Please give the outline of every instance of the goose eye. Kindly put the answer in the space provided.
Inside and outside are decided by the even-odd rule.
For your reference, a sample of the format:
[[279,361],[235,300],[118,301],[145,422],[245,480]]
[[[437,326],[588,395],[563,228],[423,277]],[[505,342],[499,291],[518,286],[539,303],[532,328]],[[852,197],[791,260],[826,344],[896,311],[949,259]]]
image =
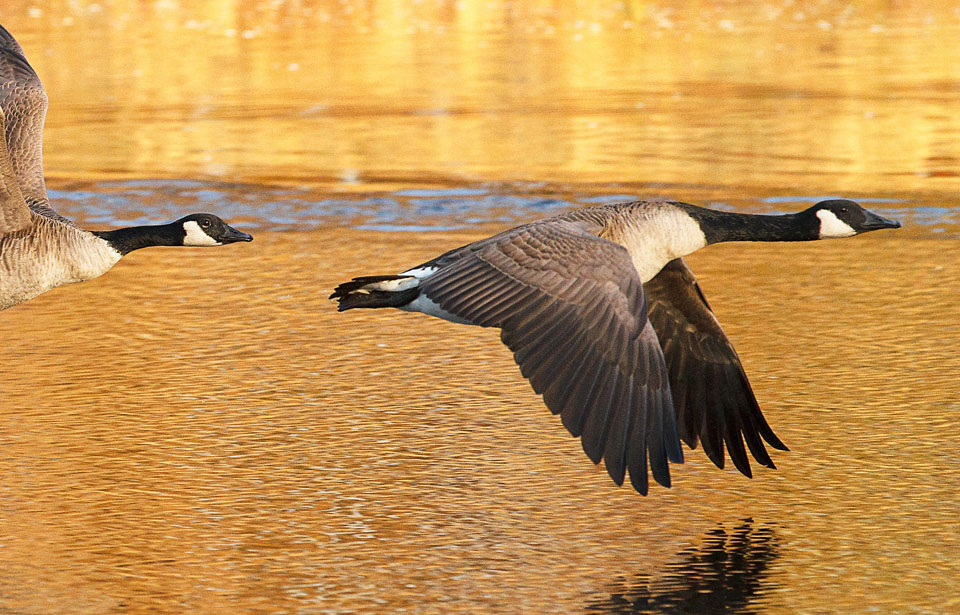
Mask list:
[[847,211],[848,211],[846,207],[841,207],[840,210],[841,213],[847,213]]
[[209,219],[205,219],[200,222],[200,226],[203,228],[208,228],[211,226],[211,222]]

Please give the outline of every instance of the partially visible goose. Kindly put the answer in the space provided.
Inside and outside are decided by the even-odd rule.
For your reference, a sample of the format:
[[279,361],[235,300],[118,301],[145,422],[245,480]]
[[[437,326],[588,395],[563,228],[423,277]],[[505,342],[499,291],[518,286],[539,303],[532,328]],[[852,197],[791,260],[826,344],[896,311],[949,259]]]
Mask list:
[[5,28],[0,25],[0,132],[4,137],[0,142],[0,309],[5,309],[64,284],[88,280],[102,275],[126,254],[134,250],[151,246],[214,246],[241,241],[251,241],[252,237],[233,228],[213,214],[192,214],[169,224],[123,228],[110,231],[85,231],[55,212],[48,201],[42,170],[42,132],[48,100],[39,79],[27,61],[20,46]]
[[869,212],[850,200],[827,200],[794,215],[752,215],[715,211],[680,202],[648,201],[589,207],[522,226],[456,249],[400,274],[359,277],[338,286],[330,298],[339,300],[339,309],[392,307],[424,313],[459,323],[501,328],[501,337],[535,390],[574,436],[579,436],[585,452],[595,464],[604,459],[608,473],[619,486],[628,468],[633,487],[643,495],[648,491],[647,463],[656,482],[670,487],[669,462],[682,463],[681,437],[691,448],[699,442],[715,465],[724,466],[724,443],[736,467],[749,478],[751,471],[744,443],[760,465],[775,467],[762,441],[779,450],[787,450],[765,421],[738,357],[682,257],[710,244],[731,241],[799,241],[850,236],[901,225]]

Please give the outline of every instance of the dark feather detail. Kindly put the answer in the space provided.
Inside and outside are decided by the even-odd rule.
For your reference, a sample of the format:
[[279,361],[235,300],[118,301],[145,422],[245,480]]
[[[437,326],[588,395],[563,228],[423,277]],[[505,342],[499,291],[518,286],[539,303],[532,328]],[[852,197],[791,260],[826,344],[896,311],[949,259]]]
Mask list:
[[0,27],[0,109],[5,117],[4,137],[10,160],[24,200],[31,211],[36,214],[57,220],[70,226],[76,226],[73,222],[57,214],[50,206],[44,182],[42,159],[42,134],[48,102],[42,83],[26,58],[23,49],[9,32]]
[[420,292],[419,288],[415,287],[397,291],[389,291],[366,288],[371,285],[386,281],[411,279],[411,276],[395,275],[379,275],[358,277],[337,286],[329,299],[338,299],[338,311],[343,311],[355,308],[401,307],[416,299]]
[[668,263],[658,275],[644,285],[649,307],[649,318],[657,332],[667,364],[680,436],[693,449],[701,442],[706,455],[720,468],[724,467],[725,449],[739,471],[748,477],[752,475],[746,450],[763,466],[774,467],[761,438],[776,449],[787,449],[772,431],[764,418],[737,354],[709,307],[699,286],[681,258]]
[[[425,275],[406,285],[401,275],[358,278],[339,286],[332,295],[341,310],[357,307],[403,307],[458,322],[501,329],[501,339],[512,351],[521,372],[573,436],[578,437],[587,456],[597,464],[602,458],[613,481],[622,485],[628,473],[636,491],[647,494],[650,474],[660,484],[670,486],[670,463],[683,463],[682,440],[692,448],[699,446],[720,469],[728,456],[739,472],[751,477],[750,455],[763,466],[775,467],[766,447],[787,450],[765,420],[736,352],[721,328],[694,277],[680,257],[668,263],[648,282],[641,281],[662,265],[662,254],[681,254],[720,241],[797,241],[896,227],[900,224],[862,209],[857,203],[840,199],[823,201],[797,214],[769,216],[721,212],[674,201],[641,201],[584,208],[515,228],[447,252],[417,267]],[[823,226],[825,210],[850,227],[847,233]]]
[[618,486],[622,485],[626,470],[626,454],[628,449],[632,415],[629,409],[633,406],[634,378],[631,374],[619,389],[619,394],[623,398],[615,401],[616,412],[609,427],[607,448],[604,453],[604,461],[608,473]]
[[622,247],[584,231],[581,226],[558,220],[529,225],[444,255],[424,265],[439,270],[422,280],[418,290],[452,315],[483,326],[501,327],[501,339],[514,353],[514,359],[553,414],[560,414],[564,426],[581,441],[584,451],[595,464],[604,459],[611,478],[621,485],[628,470],[636,490],[646,494],[648,486],[646,473],[648,453],[655,480],[669,487],[669,461],[682,462],[678,429],[672,413],[668,371],[655,331],[648,321],[643,290],[628,253]]

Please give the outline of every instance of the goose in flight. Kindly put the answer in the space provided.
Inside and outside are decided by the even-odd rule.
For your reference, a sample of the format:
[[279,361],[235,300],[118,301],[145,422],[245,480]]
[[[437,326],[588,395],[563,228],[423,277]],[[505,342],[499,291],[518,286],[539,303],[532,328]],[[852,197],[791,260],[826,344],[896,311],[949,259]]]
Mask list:
[[399,274],[358,277],[339,285],[331,295],[340,309],[391,307],[430,315],[458,323],[501,328],[501,341],[511,350],[523,374],[573,436],[580,437],[584,451],[595,464],[602,459],[611,478],[620,486],[628,470],[632,486],[642,495],[648,492],[648,470],[659,484],[670,487],[669,462],[682,463],[681,439],[693,449],[701,442],[708,457],[722,469],[725,447],[737,470],[752,477],[747,448],[760,465],[775,467],[764,445],[788,450],[765,421],[737,354],[714,315],[683,257],[707,245],[732,241],[802,241],[841,237],[901,226],[844,199],[822,201],[801,212],[783,215],[753,215],[716,211],[681,202],[645,201],[589,207],[527,224],[453,250]]
[[0,133],[3,137],[0,141],[0,310],[16,305],[64,284],[88,280],[102,275],[130,251],[151,246],[216,246],[242,241],[252,241],[252,237],[231,227],[215,215],[203,213],[189,215],[169,224],[130,227],[107,231],[86,231],[55,212],[50,205],[45,188],[42,165],[42,134],[47,106],[46,94],[37,75],[26,59],[22,48],[7,30],[0,26]]

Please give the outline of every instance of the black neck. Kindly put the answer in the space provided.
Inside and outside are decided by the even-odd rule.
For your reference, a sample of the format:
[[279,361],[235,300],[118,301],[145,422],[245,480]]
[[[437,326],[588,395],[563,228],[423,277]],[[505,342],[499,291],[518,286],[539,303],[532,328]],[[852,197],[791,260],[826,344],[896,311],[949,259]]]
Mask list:
[[804,212],[780,215],[757,215],[718,211],[694,206],[686,206],[687,213],[698,222],[706,237],[708,244],[735,241],[807,241],[819,239],[819,220],[811,220]]
[[174,222],[170,224],[128,227],[107,231],[94,231],[93,234],[107,241],[112,247],[123,255],[142,248],[157,246],[178,246],[183,245],[183,238],[184,234]]

